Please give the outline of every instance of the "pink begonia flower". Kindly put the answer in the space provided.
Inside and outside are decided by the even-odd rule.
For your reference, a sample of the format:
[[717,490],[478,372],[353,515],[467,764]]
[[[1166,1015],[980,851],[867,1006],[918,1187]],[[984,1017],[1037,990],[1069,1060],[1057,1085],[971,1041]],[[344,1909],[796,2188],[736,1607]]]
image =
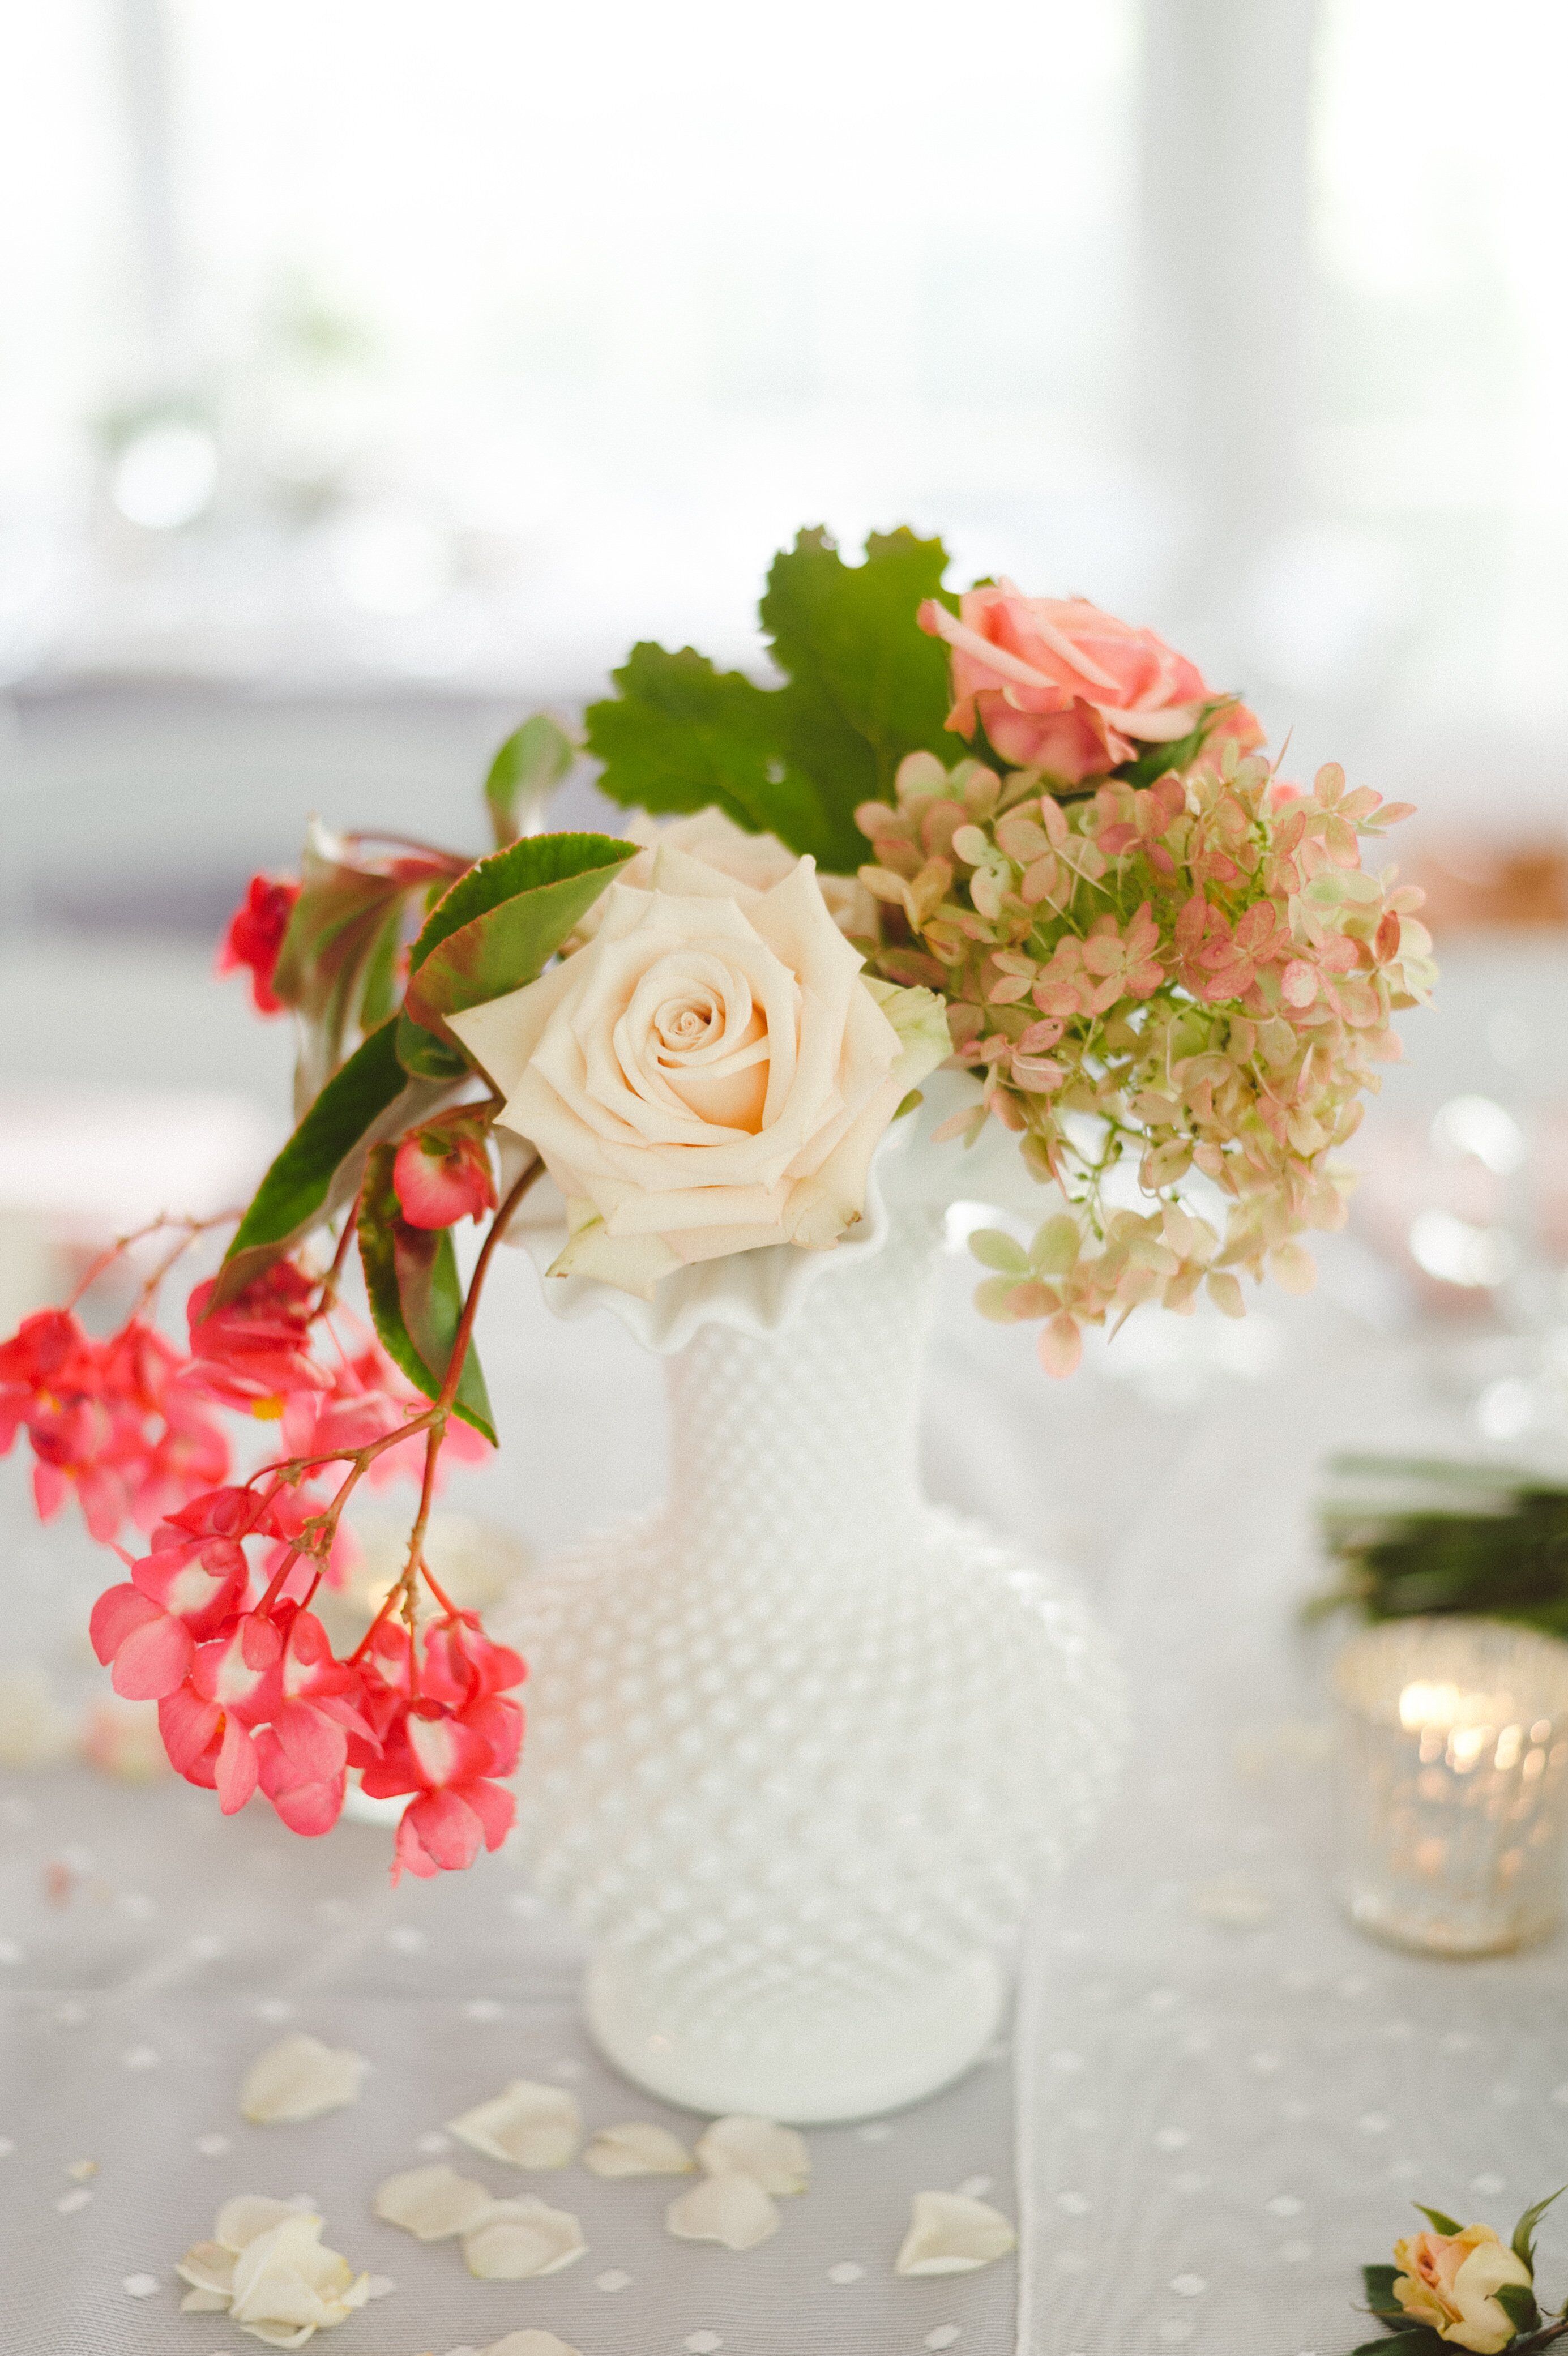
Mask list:
[[295,1391],[325,1388],[328,1376],[310,1358],[311,1324],[319,1296],[319,1285],[286,1258],[276,1262],[219,1310],[209,1308],[216,1279],[197,1286],[188,1298],[188,1313],[193,1363],[188,1380],[206,1396],[266,1419],[281,1415],[285,1399]]
[[470,1215],[477,1223],[497,1205],[497,1194],[483,1129],[473,1119],[452,1119],[413,1131],[400,1144],[393,1162],[392,1183],[403,1215],[411,1226],[426,1230],[444,1229]]
[[1173,744],[1192,734],[1208,692],[1199,671],[1150,630],[1135,628],[1081,599],[1028,598],[1005,580],[964,593],[956,617],[937,599],[919,606],[919,626],[951,648],[953,702],[946,725],[968,738],[981,721],[996,753],[1017,766],[1041,768],[1069,785],[1106,774],[1150,744]]
[[34,1497],[40,1519],[51,1519],[74,1493],[92,1537],[112,1543],[128,1516],[145,1529],[197,1489],[222,1478],[228,1468],[228,1442],[204,1407],[183,1388],[184,1365],[169,1344],[137,1317],[103,1342],[89,1336],[69,1312],[51,1310],[30,1316],[0,1349],[0,1454],[25,1428],[34,1453]]
[[[368,1796],[414,1795],[399,1826],[393,1866],[394,1882],[405,1869],[421,1878],[471,1865],[481,1846],[496,1849],[510,1828],[515,1811],[514,1796],[493,1778],[509,1774],[516,1763],[523,1730],[521,1709],[491,1692],[455,1714],[431,1699],[406,1706],[384,1739],[382,1760],[365,1768],[361,1781]],[[505,1648],[489,1648],[500,1656]]]
[[298,880],[256,874],[251,879],[245,897],[232,915],[218,953],[217,969],[220,975],[243,968],[250,971],[252,1000],[256,1012],[267,1015],[284,1011],[285,1001],[276,995],[273,982],[284,938],[302,886]]

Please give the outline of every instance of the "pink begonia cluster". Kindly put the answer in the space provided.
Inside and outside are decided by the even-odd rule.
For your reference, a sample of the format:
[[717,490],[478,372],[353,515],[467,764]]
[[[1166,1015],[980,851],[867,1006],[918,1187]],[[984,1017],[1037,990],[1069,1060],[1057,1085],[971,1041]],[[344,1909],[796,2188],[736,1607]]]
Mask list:
[[[1434,974],[1417,891],[1362,870],[1359,846],[1409,812],[1324,766],[1309,793],[1282,783],[1222,725],[1195,760],[1144,787],[1113,777],[1073,799],[1047,789],[1038,769],[999,775],[975,759],[948,770],[933,754],[910,755],[897,771],[896,804],[865,804],[856,815],[875,855],[860,875],[883,905],[883,972],[945,993],[956,1060],[983,1081],[982,1100],[950,1128],[972,1135],[991,1117],[1016,1133],[1028,1166],[1059,1189],[1060,1205],[1026,1248],[997,1229],[975,1238],[976,1255],[993,1270],[976,1298],[992,1318],[1041,1321],[1041,1363],[1058,1376],[1077,1366],[1083,1326],[1118,1320],[1145,1300],[1190,1314],[1201,1288],[1229,1315],[1243,1313],[1240,1273],[1270,1274],[1293,1291],[1309,1288],[1315,1270],[1299,1236],[1343,1223],[1347,1181],[1330,1158],[1354,1133],[1379,1064],[1401,1053],[1390,1013],[1426,1000]],[[1108,1201],[1106,1180],[1122,1161],[1133,1160],[1148,1211]]]
[[[33,1448],[38,1510],[48,1519],[74,1491],[93,1537],[113,1543],[127,1519],[151,1536],[139,1559],[118,1547],[130,1577],[101,1595],[91,1620],[91,1643],[123,1699],[156,1701],[162,1742],[174,1767],[235,1813],[259,1790],[292,1831],[318,1835],[337,1821],[350,1766],[378,1796],[407,1794],[392,1869],[423,1876],[470,1863],[481,1846],[496,1847],[511,1823],[512,1799],[499,1782],[517,1762],[522,1713],[502,1696],[525,1675],[517,1655],[489,1641],[475,1616],[450,1607],[413,1635],[383,1612],[351,1657],[339,1661],[309,1604],[321,1580],[340,1581],[351,1544],[339,1515],[353,1484],[424,1470],[431,1413],[372,1337],[350,1349],[329,1284],[285,1258],[215,1312],[210,1280],[190,1293],[188,1356],[136,1315],[106,1341],[90,1337],[69,1310],[42,1311],[0,1347],[0,1449],[26,1429]],[[238,1486],[228,1482],[231,1451],[215,1408],[277,1426],[290,1452]],[[488,1443],[456,1420],[443,1428],[442,1454],[485,1456]]]

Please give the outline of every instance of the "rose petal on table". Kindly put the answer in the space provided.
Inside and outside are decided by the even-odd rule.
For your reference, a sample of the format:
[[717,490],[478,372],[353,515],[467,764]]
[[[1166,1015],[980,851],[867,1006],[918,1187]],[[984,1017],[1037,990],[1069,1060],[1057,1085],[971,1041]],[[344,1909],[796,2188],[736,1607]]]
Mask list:
[[626,2178],[693,2172],[695,2163],[690,2152],[671,2132],[651,2122],[633,2121],[598,2129],[583,2156],[583,2166],[603,2178]]
[[214,2222],[213,2240],[231,2252],[239,2253],[247,2247],[251,2242],[298,2212],[287,2201],[253,2194],[238,2194],[220,2206]]
[[339,2323],[367,2300],[368,2276],[355,2273],[344,2257],[318,2243],[323,2221],[313,2215],[295,2214],[267,2233],[256,2237],[239,2256],[235,2269],[231,2319],[276,2345],[300,2344],[292,2338],[276,2335],[328,2328]]
[[236,2253],[232,2248],[217,2242],[193,2244],[177,2264],[176,2272],[187,2282],[199,2289],[221,2293],[226,2298],[231,2288]]
[[334,2050],[313,2036],[297,2032],[285,2037],[257,2058],[245,2074],[240,2092],[240,2108],[246,2118],[255,2124],[300,2123],[357,2102],[369,2064],[364,2057],[349,2049]]
[[228,2293],[204,2288],[193,2288],[186,2293],[180,2302],[180,2311],[188,2313],[208,2313],[227,2312],[231,2304]]
[[754,2248],[778,2231],[780,2220],[771,2197],[753,2178],[736,2172],[713,2175],[670,2203],[665,2218],[668,2232],[680,2238],[717,2242],[736,2252]]
[[710,2175],[736,2172],[749,2177],[769,2194],[789,2196],[805,2191],[810,2179],[811,2158],[804,2138],[794,2130],[767,2119],[737,2115],[715,2120],[704,2132],[695,2147],[696,2159]]
[[553,2169],[570,2166],[581,2144],[584,2126],[575,2097],[564,2088],[519,2079],[510,2083],[500,2095],[477,2105],[447,2124],[448,2130],[482,2155],[523,2169]]
[[550,2331],[535,2327],[512,2331],[478,2352],[478,2356],[580,2356],[580,2351],[570,2346]]
[[482,2222],[494,2205],[493,2197],[482,2184],[462,2177],[447,2164],[437,2164],[397,2174],[384,2180],[376,2190],[372,2203],[374,2215],[428,2243],[470,2231]]
[[587,2246],[576,2216],[550,2207],[532,2195],[514,2199],[495,2202],[484,2222],[462,2238],[463,2255],[471,2274],[481,2279],[518,2280],[553,2274],[584,2255]]
[[910,2227],[895,2262],[895,2273],[903,2276],[942,2275],[975,2270],[1007,2254],[1016,2246],[1016,2235],[1011,2223],[1001,2212],[982,2201],[956,2193],[922,2192],[913,2196]]

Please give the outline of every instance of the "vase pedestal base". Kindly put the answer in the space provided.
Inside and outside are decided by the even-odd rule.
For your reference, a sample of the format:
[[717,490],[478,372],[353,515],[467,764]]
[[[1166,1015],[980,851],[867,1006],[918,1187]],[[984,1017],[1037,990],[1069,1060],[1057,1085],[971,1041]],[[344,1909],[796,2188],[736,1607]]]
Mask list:
[[887,1992],[868,2005],[802,2009],[795,2022],[772,2012],[765,2032],[745,2019],[692,2025],[688,2009],[642,1977],[635,1958],[606,1953],[589,1965],[585,1994],[587,2024],[599,2048],[617,2069],[642,2089],[679,2106],[711,2115],[748,2114],[796,2125],[826,2124],[873,2116],[927,2096],[955,2080],[979,2060],[998,2032],[1009,1993],[1004,1972],[989,1954],[975,1954],[950,1972],[908,1990]]

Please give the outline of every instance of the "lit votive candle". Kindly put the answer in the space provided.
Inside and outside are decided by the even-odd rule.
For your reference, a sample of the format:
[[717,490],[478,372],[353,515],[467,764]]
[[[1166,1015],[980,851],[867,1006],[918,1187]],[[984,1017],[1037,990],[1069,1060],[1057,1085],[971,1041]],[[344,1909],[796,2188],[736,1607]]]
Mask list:
[[1358,1927],[1401,1945],[1459,1956],[1510,1950],[1550,1931],[1560,1914],[1568,1794],[1568,1644],[1504,1623],[1465,1615],[1391,1621],[1357,1634],[1338,1655],[1334,1674],[1343,1722],[1340,1781],[1341,1887],[1347,1909]]

